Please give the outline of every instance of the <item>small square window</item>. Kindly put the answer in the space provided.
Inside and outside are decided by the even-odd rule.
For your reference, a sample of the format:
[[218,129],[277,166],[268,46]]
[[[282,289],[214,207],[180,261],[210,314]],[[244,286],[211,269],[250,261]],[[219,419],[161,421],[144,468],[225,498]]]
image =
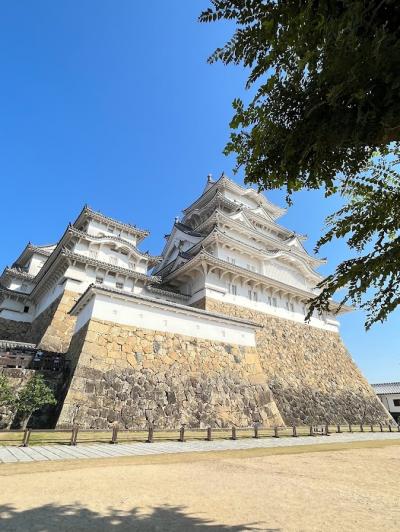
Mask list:
[[24,306],[24,310],[23,311],[24,313],[28,313],[29,312],[29,308],[31,307],[28,306]]
[[103,284],[104,281],[103,277],[98,276],[97,278],[96,276],[96,284]]
[[399,407],[400,407],[400,399],[393,399],[393,402],[394,406]]
[[116,288],[122,290],[124,288],[124,284],[121,282],[116,282]]

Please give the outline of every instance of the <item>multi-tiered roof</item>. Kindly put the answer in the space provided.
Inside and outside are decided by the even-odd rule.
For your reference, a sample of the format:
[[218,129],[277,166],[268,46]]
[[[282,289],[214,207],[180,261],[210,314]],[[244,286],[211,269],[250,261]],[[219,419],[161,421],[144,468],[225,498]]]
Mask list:
[[[103,274],[112,273],[122,279],[130,279],[134,284],[138,281],[143,285],[158,282],[158,278],[148,275],[147,271],[162,259],[140,251],[136,246],[150,233],[132,225],[120,222],[92,209],[85,205],[74,223],[69,224],[57,244],[46,246],[35,246],[29,243],[11,267],[5,269],[0,277],[0,303],[8,298],[23,303],[38,301],[57,282],[64,276],[75,278],[74,269],[84,270],[88,267]],[[103,249],[105,253],[98,254],[97,249]],[[85,284],[84,277],[80,280]]]
[[204,191],[198,199],[183,211],[182,221],[176,221],[162,253],[163,259],[154,272],[162,277],[164,285],[185,290],[185,284],[201,271],[206,274],[212,272],[217,273],[220,279],[228,279],[232,282],[246,283],[253,289],[285,292],[291,297],[305,302],[316,293],[315,287],[323,277],[314,270],[323,262],[307,253],[302,243],[306,238],[278,224],[277,219],[284,214],[285,210],[275,205],[254,189],[241,187],[223,175],[216,183],[209,178]]

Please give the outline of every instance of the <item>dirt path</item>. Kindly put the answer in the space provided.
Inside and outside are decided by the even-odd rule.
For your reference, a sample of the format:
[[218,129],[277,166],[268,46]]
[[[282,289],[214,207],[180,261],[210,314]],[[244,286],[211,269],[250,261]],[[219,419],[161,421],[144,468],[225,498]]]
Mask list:
[[26,464],[24,468],[6,469],[13,466],[2,466],[5,476],[0,476],[1,531],[27,531],[34,532],[78,530],[131,531],[240,531],[245,530],[314,531],[381,531],[400,530],[400,484],[398,478],[400,463],[400,445],[378,448],[367,448],[342,451],[262,456],[231,455],[222,453],[204,458],[193,455],[159,463],[119,459],[86,462],[82,468],[67,463],[51,464],[53,470],[39,469],[36,464]]

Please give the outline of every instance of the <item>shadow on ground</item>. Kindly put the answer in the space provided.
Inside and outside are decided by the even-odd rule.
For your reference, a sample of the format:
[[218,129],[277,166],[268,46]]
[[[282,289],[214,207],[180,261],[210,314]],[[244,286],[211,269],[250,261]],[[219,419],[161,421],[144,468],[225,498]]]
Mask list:
[[258,523],[242,524],[233,526],[216,524],[207,519],[187,514],[184,508],[168,506],[154,508],[151,514],[147,515],[140,514],[137,508],[127,512],[123,512],[108,508],[107,515],[102,515],[96,512],[78,505],[62,505],[48,504],[36,508],[18,511],[11,506],[5,505],[0,506],[0,528],[1,532],[22,531],[38,532],[91,531],[111,531],[120,532],[124,531],[145,532],[155,531],[160,532],[188,532],[193,530],[197,532],[233,532],[252,531],[279,532],[280,529],[268,528]]

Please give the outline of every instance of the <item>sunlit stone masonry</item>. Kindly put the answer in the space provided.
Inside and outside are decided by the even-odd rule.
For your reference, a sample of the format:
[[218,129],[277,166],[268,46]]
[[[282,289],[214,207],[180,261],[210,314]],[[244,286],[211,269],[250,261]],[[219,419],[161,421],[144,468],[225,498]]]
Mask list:
[[160,428],[219,426],[247,426],[256,423],[268,426],[330,422],[386,422],[390,416],[350,357],[339,335],[338,314],[349,311],[332,301],[330,313],[313,316],[307,325],[304,321],[309,299],[317,293],[315,288],[321,277],[316,270],[322,261],[308,254],[303,245],[304,237],[280,225],[277,220],[286,212],[249,187],[245,189],[223,175],[215,182],[209,176],[203,193],[175,220],[160,256],[152,256],[139,250],[138,246],[149,233],[132,225],[114,220],[86,206],[56,244],[43,246],[28,244],[12,266],[6,268],[0,278],[0,339],[33,343],[38,348],[63,354],[66,361],[64,391],[57,409],[57,426],[69,426],[74,423],[87,428],[106,428],[117,422],[121,428],[142,428],[151,423]]

